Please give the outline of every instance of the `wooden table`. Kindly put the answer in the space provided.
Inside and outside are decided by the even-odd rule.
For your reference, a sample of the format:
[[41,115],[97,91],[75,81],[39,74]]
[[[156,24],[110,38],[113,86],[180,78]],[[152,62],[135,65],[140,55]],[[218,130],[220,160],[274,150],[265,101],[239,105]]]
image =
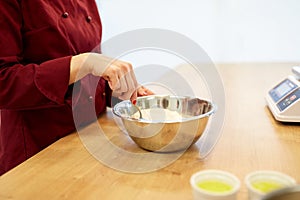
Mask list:
[[[238,196],[240,200],[247,199],[247,191],[243,180],[246,174],[255,170],[277,170],[290,175],[300,182],[300,124],[285,124],[275,121],[272,115],[266,106],[264,97],[268,89],[291,73],[290,68],[294,64],[253,64],[235,64],[217,65],[223,81],[226,95],[226,115],[222,135],[214,149],[206,159],[200,160],[198,156],[198,148],[196,144],[187,151],[177,160],[168,166],[157,171],[143,174],[124,173],[107,167],[93,157],[86,149],[79,138],[78,134],[74,133],[61,139],[22,164],[0,177],[0,199],[110,199],[141,199],[146,200],[161,199],[186,199],[192,199],[192,192],[189,182],[190,176],[197,171],[207,169],[219,169],[228,171],[236,175],[242,183]],[[134,144],[119,130],[112,118],[112,114],[110,110],[99,118],[99,123],[105,132],[111,133],[110,137],[113,142],[124,142],[125,149],[136,148]]]

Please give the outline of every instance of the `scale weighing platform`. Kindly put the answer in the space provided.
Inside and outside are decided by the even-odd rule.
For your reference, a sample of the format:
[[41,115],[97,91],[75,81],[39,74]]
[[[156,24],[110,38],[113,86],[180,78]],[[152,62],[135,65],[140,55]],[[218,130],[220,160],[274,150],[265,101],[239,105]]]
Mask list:
[[283,80],[278,84],[270,90],[268,92],[266,96],[266,100],[269,107],[276,120],[284,122],[300,122],[300,66],[296,66],[292,68],[293,75],[288,76],[287,78]]

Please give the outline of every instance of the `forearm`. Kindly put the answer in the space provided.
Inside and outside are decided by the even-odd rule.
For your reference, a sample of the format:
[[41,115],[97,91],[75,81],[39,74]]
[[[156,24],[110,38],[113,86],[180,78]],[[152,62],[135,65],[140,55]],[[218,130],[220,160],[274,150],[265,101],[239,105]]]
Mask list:
[[39,65],[35,64],[30,64],[26,65],[16,64],[8,66],[2,66],[0,70],[1,75],[0,80],[1,89],[3,87],[0,91],[0,109],[15,109],[19,110],[30,109],[36,109],[63,104],[65,100],[65,95],[68,88],[70,57],[64,57],[57,59],[47,61]]

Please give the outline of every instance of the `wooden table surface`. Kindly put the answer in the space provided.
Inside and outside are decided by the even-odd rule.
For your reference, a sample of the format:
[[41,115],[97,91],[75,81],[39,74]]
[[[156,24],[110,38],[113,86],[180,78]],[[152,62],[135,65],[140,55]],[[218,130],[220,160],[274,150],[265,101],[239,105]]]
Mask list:
[[[255,170],[277,170],[294,177],[299,184],[300,180],[300,124],[285,124],[275,121],[267,107],[264,98],[267,91],[277,83],[290,74],[292,63],[282,64],[273,64],[269,63],[261,64],[251,64],[228,64],[218,65],[218,69],[224,85],[226,97],[226,105],[225,120],[221,137],[212,152],[204,160],[200,160],[197,144],[190,148],[177,160],[171,164],[157,171],[138,174],[121,172],[113,169],[101,163],[90,154],[82,143],[77,133],[73,133],[61,139],[22,164],[0,177],[0,199],[110,199],[141,199],[145,200],[162,199],[181,199],[189,200],[193,199],[192,192],[189,182],[190,176],[197,171],[207,169],[222,169],[234,174],[241,180],[241,188],[238,194],[240,200],[247,199],[247,191],[243,180],[247,174]],[[122,133],[116,125],[110,110],[102,115],[97,123],[101,126],[113,143],[122,143],[126,149],[137,148],[128,137]]]

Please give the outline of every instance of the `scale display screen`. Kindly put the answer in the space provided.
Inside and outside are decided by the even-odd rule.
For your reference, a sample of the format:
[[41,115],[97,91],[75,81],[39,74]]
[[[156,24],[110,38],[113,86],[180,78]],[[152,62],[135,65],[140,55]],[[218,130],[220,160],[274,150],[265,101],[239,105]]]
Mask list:
[[285,80],[278,84],[276,87],[269,91],[269,93],[272,98],[275,103],[287,94],[297,87],[297,85],[292,82],[288,79],[285,79]]
[[281,111],[285,110],[285,109],[300,98],[300,90],[298,87],[298,89],[294,91],[286,97],[281,100],[277,105],[278,109]]
[[293,75],[290,75],[275,85],[267,92],[266,97],[267,104],[276,120],[283,122],[300,122],[300,66],[294,66],[292,69]]

